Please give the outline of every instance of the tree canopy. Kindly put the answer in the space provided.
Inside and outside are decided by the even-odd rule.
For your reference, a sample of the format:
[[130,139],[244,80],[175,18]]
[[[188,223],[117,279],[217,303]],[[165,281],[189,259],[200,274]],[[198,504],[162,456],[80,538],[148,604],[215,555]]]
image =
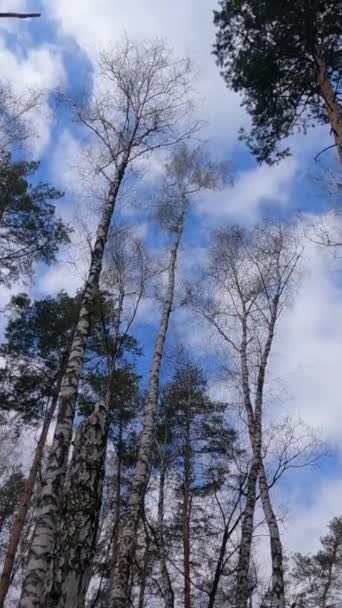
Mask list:
[[[317,124],[330,122],[335,138],[341,121],[340,108],[341,90],[340,81],[342,65],[342,4],[334,0],[303,0],[296,2],[289,0],[219,0],[220,8],[214,12],[214,22],[217,28],[215,50],[217,61],[227,85],[242,95],[242,103],[251,117],[252,125],[248,132],[242,132],[242,136],[259,161],[274,162],[289,154],[289,147],[280,143],[296,131],[304,131]],[[332,110],[336,114],[333,121]]]
[[29,181],[37,171],[40,163],[24,161],[14,161],[8,152],[0,157],[0,284],[10,285],[18,278],[32,273],[34,264],[41,262],[49,264],[54,261],[59,246],[68,242],[70,229],[56,215],[55,202],[62,198],[62,193],[46,183],[39,182],[35,185]]

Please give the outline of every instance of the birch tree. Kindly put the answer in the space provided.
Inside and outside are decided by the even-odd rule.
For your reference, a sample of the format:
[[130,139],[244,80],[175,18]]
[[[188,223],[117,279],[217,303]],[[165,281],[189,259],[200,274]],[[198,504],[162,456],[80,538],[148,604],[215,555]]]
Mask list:
[[16,413],[20,418],[20,429],[25,424],[32,427],[40,425],[40,432],[32,463],[24,487],[10,532],[0,582],[0,606],[3,606],[9,588],[18,549],[31,503],[37,476],[41,470],[44,449],[47,437],[55,411],[66,359],[78,313],[79,304],[77,298],[69,298],[63,291],[55,298],[47,298],[33,302],[24,294],[13,297],[6,311],[10,316],[5,332],[5,341],[1,347],[1,353],[5,363],[0,375],[0,395],[2,408]]
[[247,482],[246,502],[243,515],[235,598],[237,608],[246,608],[249,596],[249,572],[258,479],[262,505],[269,532],[272,563],[272,605],[283,608],[285,604],[284,592],[282,547],[278,525],[272,504],[264,461],[263,430],[264,404],[266,375],[277,322],[284,307],[301,251],[289,226],[265,224],[248,232],[238,227],[218,232],[212,252],[208,277],[209,287],[215,295],[208,297],[203,313],[216,329],[219,335],[228,345],[237,365],[241,394],[251,447],[251,456]]
[[135,44],[126,41],[115,50],[100,57],[98,68],[100,82],[86,104],[70,103],[79,122],[88,129],[93,138],[91,144],[99,144],[99,162],[96,169],[107,183],[107,190],[93,244],[88,276],[84,288],[80,313],[60,393],[56,427],[38,513],[25,572],[20,603],[20,608],[32,608],[40,605],[44,583],[50,560],[57,523],[72,433],[76,397],[90,326],[91,318],[102,268],[105,247],[112,218],[122,182],[128,169],[135,160],[157,148],[174,144],[182,135],[180,123],[189,110],[189,101],[187,95],[189,79],[189,63],[173,59],[163,44],[158,42]]
[[114,569],[111,593],[111,605],[116,608],[125,608],[128,604],[128,589],[131,566],[134,553],[135,541],[142,504],[144,498],[152,454],[154,426],[154,420],[157,407],[161,364],[175,292],[175,283],[177,259],[183,233],[185,219],[191,198],[199,190],[217,187],[222,174],[221,167],[214,166],[203,156],[200,149],[190,150],[182,144],[180,148],[166,165],[166,182],[157,213],[163,226],[167,229],[172,238],[167,275],[167,280],[159,327],[154,346],[147,395],[144,412],[143,424],[137,461],[128,502],[127,513],[121,529],[117,564]]
[[[99,323],[90,336],[89,345],[92,352],[90,370],[84,369],[83,382],[89,384],[90,400],[84,394],[82,412],[85,408],[91,411],[77,429],[71,462],[69,466],[62,504],[62,509],[43,606],[83,607],[92,571],[92,563],[95,553],[99,523],[108,434],[113,431],[118,421],[119,438],[122,442],[124,412],[136,396],[136,379],[132,369],[125,362],[125,354],[138,352],[135,341],[128,333],[134,321],[145,288],[145,259],[141,244],[126,234],[119,234],[111,239],[101,284],[107,288],[100,297],[98,313]],[[96,400],[92,407],[92,398]]]

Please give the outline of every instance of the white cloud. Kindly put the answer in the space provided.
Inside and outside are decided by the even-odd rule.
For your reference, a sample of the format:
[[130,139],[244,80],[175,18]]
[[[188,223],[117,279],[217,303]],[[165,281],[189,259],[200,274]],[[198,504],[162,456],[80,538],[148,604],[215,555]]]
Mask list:
[[295,159],[289,158],[274,166],[261,165],[239,173],[232,187],[230,186],[224,190],[203,195],[198,207],[199,212],[212,217],[213,219],[232,218],[253,223],[258,219],[261,206],[266,203],[279,204],[284,204],[288,201],[290,189],[298,168]]
[[338,477],[317,480],[314,486],[314,492],[310,492],[304,501],[302,494],[296,497],[296,493],[287,492],[285,499],[290,509],[290,513],[285,524],[283,532],[283,536],[287,548],[289,552],[316,552],[320,547],[320,537],[326,534],[328,522],[334,517],[341,515],[342,493],[342,479]]
[[[0,41],[0,79],[10,84],[15,94],[22,95],[26,90],[47,92],[64,82],[64,69],[60,51],[49,45],[44,45],[38,48],[31,48],[27,51],[18,46],[14,52],[6,47],[3,41]],[[28,121],[34,125],[35,136],[30,143],[33,153],[39,156],[49,142],[51,125],[53,118],[53,112],[46,101],[38,107],[31,110],[27,116]]]
[[49,295],[55,295],[62,290],[66,290],[69,295],[75,295],[76,291],[84,284],[85,274],[84,269],[74,262],[66,261],[61,261],[53,267],[40,275],[36,285],[36,289],[40,298]]
[[338,262],[328,255],[328,252],[317,246],[309,246],[306,258],[305,271],[291,305],[281,321],[275,346],[276,355],[273,366],[272,375],[279,378],[288,396],[286,408],[295,415],[300,417],[310,425],[321,428],[325,437],[330,440],[340,440],[342,435],[341,401],[342,397],[342,379],[340,367],[342,359],[342,321],[341,310],[342,292],[336,281],[336,267]]
[[199,95],[199,113],[202,119],[208,122],[204,136],[215,136],[219,138],[220,143],[226,147],[236,143],[238,127],[246,123],[246,115],[240,107],[240,100],[238,96],[227,89],[223,80],[220,76],[212,52],[215,35],[213,24],[213,10],[217,4],[215,0],[189,0],[185,3],[181,0],[165,3],[158,0],[150,0],[147,4],[137,0],[118,0],[114,3],[110,0],[75,0],[71,3],[67,0],[45,0],[46,13],[56,19],[61,36],[71,36],[93,62],[98,51],[104,47],[113,45],[120,40],[124,32],[132,39],[159,38],[166,38],[178,55],[191,57],[197,76],[194,86]]

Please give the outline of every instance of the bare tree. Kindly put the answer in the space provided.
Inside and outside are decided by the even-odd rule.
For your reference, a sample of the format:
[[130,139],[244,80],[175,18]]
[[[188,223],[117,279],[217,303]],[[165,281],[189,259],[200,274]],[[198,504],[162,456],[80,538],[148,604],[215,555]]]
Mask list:
[[[146,258],[141,243],[125,232],[117,231],[110,239],[101,285],[106,295],[102,314],[102,335],[98,336],[104,355],[107,370],[102,393],[92,413],[84,419],[77,430],[72,457],[69,465],[62,504],[62,508],[48,581],[45,588],[44,606],[60,606],[74,608],[83,607],[92,572],[92,562],[95,554],[100,513],[107,443],[112,408],[115,407],[115,374],[117,370],[117,361],[123,349],[131,327],[135,319],[144,292],[147,270]],[[108,322],[112,333],[107,330]]]
[[180,149],[172,156],[166,167],[166,180],[158,209],[158,215],[161,223],[174,238],[170,250],[167,283],[159,327],[154,347],[150,371],[148,391],[144,412],[143,426],[135,472],[128,501],[127,513],[121,529],[118,558],[114,569],[111,594],[111,605],[115,608],[126,608],[128,604],[128,590],[131,567],[134,555],[135,541],[142,505],[146,489],[153,445],[154,420],[158,401],[160,370],[170,317],[174,301],[176,268],[178,254],[183,232],[186,213],[193,195],[203,189],[216,188],[222,175],[221,167],[214,167],[202,154],[201,149],[189,150],[185,145],[181,145]]
[[98,145],[100,161],[96,169],[107,181],[107,190],[92,249],[88,278],[85,284],[79,318],[60,394],[57,422],[34,532],[26,567],[19,608],[32,608],[40,602],[50,559],[57,524],[69,450],[71,441],[76,397],[90,326],[91,317],[95,302],[110,225],[124,176],[135,159],[157,148],[171,145],[182,137],[182,120],[188,113],[190,104],[187,96],[189,79],[189,67],[187,62],[175,60],[161,42],[135,44],[125,41],[112,52],[102,55],[99,61],[100,83],[88,102],[80,105],[73,101],[71,105],[78,120],[91,131],[93,146]]
[[238,364],[242,399],[252,452],[247,482],[246,502],[242,520],[241,540],[238,564],[235,603],[238,608],[246,608],[249,596],[249,575],[255,506],[257,498],[257,484],[258,478],[262,505],[269,531],[272,561],[272,605],[278,608],[285,608],[282,546],[276,517],[272,505],[264,463],[263,440],[263,409],[266,374],[277,322],[286,302],[288,291],[301,254],[291,226],[264,224],[249,232],[238,227],[219,231],[216,235],[207,280],[211,293],[202,309],[203,314],[213,324],[220,336],[228,345]]

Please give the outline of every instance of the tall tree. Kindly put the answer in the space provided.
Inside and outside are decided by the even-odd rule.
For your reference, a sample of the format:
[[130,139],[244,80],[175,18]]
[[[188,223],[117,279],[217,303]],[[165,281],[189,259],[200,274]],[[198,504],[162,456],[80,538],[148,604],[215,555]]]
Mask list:
[[335,0],[305,0],[294,3],[290,0],[219,0],[220,9],[214,12],[214,20],[217,30],[215,53],[223,76],[228,86],[243,96],[243,103],[252,119],[252,127],[249,133],[241,133],[258,160],[270,163],[277,161],[289,153],[289,147],[279,147],[280,143],[297,130],[305,132],[311,125],[329,123],[340,159],[342,161],[341,61],[342,47],[342,6]]
[[[145,259],[141,245],[127,234],[120,233],[112,236],[106,259],[107,265],[101,283],[108,289],[100,294],[93,330],[89,337],[82,383],[83,387],[79,401],[80,411],[87,416],[77,429],[75,443],[66,481],[52,562],[44,600],[45,606],[83,606],[85,596],[89,584],[97,541],[108,434],[113,434],[118,426],[118,441],[122,443],[118,448],[121,453],[125,427],[136,408],[138,390],[137,386],[138,378],[126,360],[126,355],[134,356],[139,353],[135,340],[128,334],[137,312],[145,285]],[[81,552],[76,548],[83,547]]]
[[112,53],[102,56],[98,66],[102,80],[101,85],[84,106],[71,104],[78,118],[94,137],[92,145],[97,141],[100,147],[99,163],[95,169],[102,174],[108,186],[92,249],[88,276],[84,289],[79,318],[60,394],[57,422],[38,513],[25,572],[20,608],[32,608],[39,604],[50,559],[57,522],[71,440],[76,398],[90,327],[91,317],[94,307],[110,225],[123,179],[133,161],[157,148],[170,145],[183,136],[177,128],[189,107],[187,95],[189,70],[187,63],[174,60],[163,44],[145,42],[138,45],[126,41]]
[[290,227],[270,224],[257,227],[249,232],[238,227],[218,231],[212,253],[207,282],[208,296],[202,311],[205,316],[213,325],[231,350],[232,362],[236,356],[236,370],[246,417],[251,449],[251,458],[247,482],[246,503],[242,520],[242,534],[238,565],[235,603],[240,608],[246,608],[249,596],[249,573],[258,480],[263,508],[269,531],[272,563],[272,603],[279,608],[284,608],[285,604],[281,540],[276,517],[272,505],[264,460],[263,416],[266,375],[277,322],[286,302],[287,295],[301,252]]
[[157,407],[161,364],[174,300],[177,259],[183,233],[186,214],[194,194],[202,190],[217,188],[223,175],[221,166],[213,165],[199,148],[191,150],[183,143],[171,157],[166,165],[165,181],[157,210],[157,216],[161,224],[173,239],[170,250],[167,282],[159,327],[154,346],[150,371],[148,390],[144,411],[143,427],[134,477],[128,503],[127,514],[121,530],[118,559],[113,574],[111,600],[113,608],[126,608],[128,600],[128,586],[135,545],[135,539],[146,488],[151,461],[153,442],[154,420]]
[[[218,491],[224,480],[224,473],[228,471],[232,455],[235,434],[225,421],[225,405],[211,400],[207,393],[206,381],[201,370],[189,361],[178,367],[172,382],[163,390],[160,408],[160,414],[163,424],[159,431],[160,454],[172,456],[177,482],[176,494],[180,502],[180,508],[174,521],[173,535],[180,536],[183,555],[183,601],[185,608],[190,608],[193,604],[192,591],[193,593],[192,580],[196,578],[194,564],[197,560],[192,554],[192,547],[199,544],[199,539],[209,533],[209,524],[198,504],[203,497],[211,495]],[[166,472],[161,469],[160,476]],[[163,435],[167,441],[162,442]]]

